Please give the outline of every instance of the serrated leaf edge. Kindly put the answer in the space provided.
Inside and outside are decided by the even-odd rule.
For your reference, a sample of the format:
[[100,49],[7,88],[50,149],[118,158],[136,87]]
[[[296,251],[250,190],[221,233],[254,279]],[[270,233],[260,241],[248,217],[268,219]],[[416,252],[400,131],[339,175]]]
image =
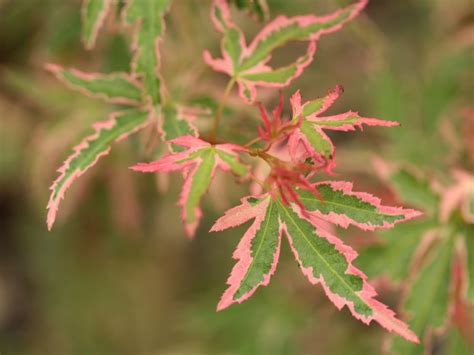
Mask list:
[[72,84],[61,75],[61,71],[67,71],[82,79],[91,81],[97,78],[109,78],[120,77],[136,87],[139,91],[143,91],[140,83],[128,73],[120,72],[116,72],[108,74],[85,72],[74,68],[67,69],[57,64],[50,63],[45,65],[45,69],[50,72],[62,83],[71,90],[79,92],[86,96],[96,99],[100,99],[106,102],[116,104],[121,104],[135,106],[139,105],[140,101],[135,100],[125,97],[108,97],[107,95],[98,93],[93,93],[81,86]]
[[[56,198],[53,198],[56,185],[64,178],[72,160],[79,156],[82,151],[90,146],[90,142],[94,141],[99,137],[102,130],[108,130],[114,127],[116,123],[116,117],[122,114],[122,112],[118,111],[111,114],[109,119],[104,121],[94,123],[93,128],[95,132],[85,138],[77,145],[73,149],[73,154],[66,159],[61,167],[57,170],[60,174],[50,187],[51,193],[47,206],[47,222],[48,230],[51,230],[55,221],[60,202],[64,197],[65,193],[76,179],[83,175],[88,170],[97,163],[100,158],[109,154],[111,147],[97,155],[93,162],[88,165],[82,170],[77,170],[69,177],[56,194]],[[122,140],[148,126],[151,122],[149,117],[143,124],[136,126],[133,130],[123,134],[115,139],[114,142],[119,142]]]
[[370,223],[361,223],[356,221],[345,215],[335,213],[331,211],[329,214],[324,214],[316,210],[314,211],[308,211],[309,214],[335,224],[344,228],[348,228],[351,224],[363,230],[367,230],[372,231],[378,229],[385,229],[392,228],[397,223],[399,223],[413,219],[423,215],[422,212],[412,209],[407,209],[400,207],[395,207],[383,205],[378,197],[365,192],[357,192],[353,191],[353,183],[345,181],[323,181],[317,183],[314,185],[316,189],[321,185],[329,185],[335,191],[342,191],[345,195],[355,197],[374,206],[380,213],[391,215],[403,215],[405,217],[393,223],[385,221],[383,225],[375,225]]
[[[368,325],[373,319],[390,332],[394,332],[411,342],[418,343],[419,339],[414,332],[410,330],[408,325],[395,317],[395,313],[385,305],[375,299],[377,295],[376,291],[367,281],[367,276],[359,269],[351,263],[358,255],[356,251],[349,246],[345,244],[338,238],[332,235],[321,227],[315,226],[319,236],[325,239],[336,248],[336,250],[344,256],[348,265],[346,274],[350,274],[355,275],[361,278],[363,282],[362,290],[357,293],[359,298],[363,300],[373,311],[373,315],[367,317],[358,313],[355,309],[353,303],[336,294],[331,291],[323,277],[317,278],[314,277],[312,267],[303,267],[301,259],[293,244],[292,238],[285,225],[285,232],[292,251],[299,264],[303,273],[312,284],[321,284],[327,296],[334,305],[340,310],[346,305],[354,317],[359,320]],[[296,206],[292,206],[293,210],[298,214],[300,218],[306,220],[314,225],[314,220],[309,219],[302,214],[300,209]]]
[[[113,0],[103,0],[103,7],[99,15],[95,20],[94,24],[90,38],[86,38],[84,32],[82,34],[81,39],[85,48],[89,50],[93,49],[95,46],[99,31],[101,27],[102,27],[113,2]],[[81,8],[81,19],[84,27],[84,23],[86,23],[87,11],[87,7],[89,2],[95,0],[83,0]]]

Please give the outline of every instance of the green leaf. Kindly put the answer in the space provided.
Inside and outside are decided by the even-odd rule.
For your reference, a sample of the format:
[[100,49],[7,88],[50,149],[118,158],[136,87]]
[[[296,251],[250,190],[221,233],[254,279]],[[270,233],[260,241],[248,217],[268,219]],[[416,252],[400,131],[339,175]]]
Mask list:
[[435,214],[438,208],[439,202],[439,196],[432,190],[430,183],[427,179],[420,179],[405,169],[400,169],[390,174],[388,178],[390,182],[394,187],[397,194],[400,196],[401,200],[415,207],[422,209],[431,215]]
[[127,74],[115,73],[109,75],[92,73],[85,73],[74,69],[68,70],[56,65],[50,64],[47,68],[62,82],[67,86],[86,95],[104,100],[108,102],[119,104],[123,104],[136,105],[140,103],[142,94],[141,89],[137,83],[130,78]]
[[449,331],[447,335],[447,345],[444,354],[449,355],[473,355],[474,350],[462,335],[457,328],[453,327]]
[[461,88],[460,83],[465,78],[465,73],[474,70],[474,62],[472,59],[472,49],[466,46],[466,50],[446,51],[444,56],[430,71],[430,77],[425,81],[422,90],[422,103],[421,101],[423,132],[424,135],[430,135],[438,129],[440,120],[443,116],[443,112],[449,109],[450,105],[460,94]]
[[[431,335],[429,331],[443,326],[448,315],[448,308],[451,273],[454,239],[452,235],[444,235],[443,241],[439,242],[432,251],[429,259],[423,267],[415,280],[411,286],[408,296],[403,305],[403,309],[409,316],[409,323],[412,328],[427,345],[431,340],[424,337]],[[398,338],[394,338],[390,347],[395,354],[406,355],[422,355],[424,351],[423,345],[419,344],[418,345],[405,342]]]
[[161,96],[160,92],[161,86],[161,82],[158,71],[159,67],[159,49],[158,47],[159,41],[164,31],[164,23],[163,18],[170,6],[172,0],[129,0],[127,5],[124,10],[125,11],[124,18],[127,23],[131,24],[138,23],[138,28],[135,36],[133,48],[134,52],[134,59],[132,66],[133,71],[143,79],[146,92],[151,98],[153,104],[161,104]]
[[102,157],[108,154],[111,148],[112,142],[117,142],[142,129],[149,125],[148,113],[138,110],[133,109],[114,113],[110,119],[106,121],[96,123],[94,126],[95,133],[86,138],[78,145],[74,149],[74,154],[70,155],[58,171],[61,173],[51,187],[51,193],[47,208],[48,208],[47,224],[49,229],[53,227],[60,201],[64,198],[65,192],[77,178],[84,174],[89,169]]
[[83,0],[82,9],[82,39],[86,48],[91,49],[94,47],[99,30],[103,23],[109,9],[112,3],[112,0]]
[[357,264],[361,269],[365,271],[369,278],[373,278],[387,274],[393,282],[402,282],[407,278],[415,251],[425,233],[436,225],[434,220],[417,220],[399,225],[395,228],[390,230],[382,231],[379,234],[381,244],[371,245],[361,252],[357,260]]

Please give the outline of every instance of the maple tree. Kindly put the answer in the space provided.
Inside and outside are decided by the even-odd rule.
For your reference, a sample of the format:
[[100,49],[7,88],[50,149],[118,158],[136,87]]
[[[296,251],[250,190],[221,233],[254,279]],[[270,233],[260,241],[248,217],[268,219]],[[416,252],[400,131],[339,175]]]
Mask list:
[[[250,181],[258,192],[242,198],[240,205],[228,210],[210,229],[215,232],[253,221],[239,242],[233,256],[237,261],[227,282],[228,286],[217,306],[218,310],[246,300],[261,286],[267,285],[276,269],[283,236],[285,236],[303,273],[312,284],[320,284],[330,301],[339,309],[346,307],[355,318],[367,324],[374,320],[389,331],[400,335],[393,342],[393,348],[401,353],[405,344],[420,342],[418,336],[424,336],[425,328],[411,319],[408,324],[397,318],[393,311],[376,299],[377,294],[363,271],[355,266],[356,251],[337,237],[327,225],[331,224],[345,228],[351,225],[364,230],[391,229],[395,224],[417,218],[421,213],[413,209],[385,206],[378,198],[363,192],[354,192],[352,182],[315,179],[325,173],[332,174],[336,166],[336,148],[326,131],[352,131],[365,125],[386,127],[397,126],[397,122],[365,117],[351,110],[338,115],[324,115],[344,91],[340,84],[322,97],[303,102],[299,90],[290,97],[291,117],[283,116],[284,98],[281,92],[279,103],[270,116],[258,97],[258,87],[285,88],[313,62],[319,38],[338,30],[361,13],[369,1],[361,0],[327,15],[279,16],[267,23],[248,44],[243,32],[233,20],[228,0],[214,0],[210,12],[214,27],[221,35],[221,58],[216,58],[206,49],[202,59],[214,70],[230,77],[219,104],[213,111],[214,120],[210,129],[200,127],[195,120],[201,111],[187,102],[177,103],[168,97],[160,71],[160,43],[165,28],[164,16],[170,10],[171,0],[127,0],[121,10],[120,22],[122,27],[134,31],[130,45],[133,55],[130,73],[96,74],[51,65],[47,67],[58,79],[72,89],[118,106],[109,119],[94,125],[94,133],[78,144],[59,170],[60,174],[53,184],[48,207],[47,225],[50,230],[55,221],[60,202],[73,182],[110,151],[112,145],[150,126],[167,145],[168,153],[157,160],[135,164],[130,169],[141,172],[181,172],[184,181],[179,201],[185,232],[190,238],[195,234],[202,216],[201,201],[209,187],[217,170],[232,173],[238,182]],[[257,104],[262,121],[254,135],[246,143],[223,140],[219,135],[220,120],[225,114],[226,102],[235,85],[244,104]],[[466,201],[466,191],[472,191],[472,178],[467,178],[465,173],[458,173],[458,185],[445,193],[440,209],[443,220],[449,220],[459,205],[466,221],[472,221],[474,207],[473,192]],[[83,41],[86,48],[92,49],[105,18],[116,4],[110,0],[85,0],[83,4]],[[464,244],[455,243],[453,238],[445,237],[435,258],[450,264],[450,256],[456,254],[458,283],[466,283],[465,264],[472,268],[472,256],[466,256],[472,238],[464,238]],[[305,53],[289,65],[274,69],[268,64],[274,51],[292,41],[305,42]],[[437,261],[435,270],[423,269],[422,283],[412,287],[424,291],[427,283],[432,282],[439,271],[448,278],[452,274]],[[262,19],[269,17],[265,1],[238,2],[237,6],[254,12]],[[257,176],[255,165],[256,160],[268,164],[269,171],[266,177]],[[418,305],[407,297],[406,308],[414,313],[418,312]],[[430,191],[425,191],[419,197],[437,201]],[[445,287],[435,296],[444,297],[447,291]],[[435,323],[441,327],[443,318],[440,314]],[[472,285],[468,285],[468,293],[472,296]],[[439,313],[447,312],[448,306]]]

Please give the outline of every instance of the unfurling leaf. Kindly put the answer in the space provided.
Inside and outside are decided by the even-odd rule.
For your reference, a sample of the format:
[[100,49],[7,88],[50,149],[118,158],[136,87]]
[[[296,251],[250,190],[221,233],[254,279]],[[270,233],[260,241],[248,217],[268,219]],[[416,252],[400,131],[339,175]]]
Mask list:
[[117,142],[142,129],[150,123],[148,113],[140,110],[130,109],[130,110],[113,113],[109,120],[95,123],[94,126],[95,133],[86,138],[78,145],[73,149],[74,153],[70,156],[58,170],[60,175],[50,188],[52,192],[47,206],[48,210],[47,221],[48,229],[51,229],[54,223],[60,201],[64,198],[65,192],[77,178],[81,176],[101,158],[109,153],[112,142]]
[[299,128],[291,131],[288,144],[291,156],[296,156],[296,152],[302,147],[306,152],[306,156],[313,159],[319,163],[323,163],[327,166],[327,170],[330,171],[335,167],[335,156],[334,145],[324,130],[345,131],[354,131],[356,127],[362,128],[363,125],[372,126],[396,126],[400,123],[393,121],[388,121],[372,118],[361,117],[357,112],[351,111],[336,115],[330,116],[319,116],[330,108],[339,97],[342,91],[342,86],[337,86],[334,90],[330,91],[325,97],[309,101],[302,104],[300,92],[298,91],[290,98],[292,109],[292,120],[299,123]]
[[390,331],[395,332],[410,341],[417,342],[417,337],[404,323],[396,318],[394,313],[381,303],[375,300],[376,292],[367,282],[367,277],[351,263],[357,256],[356,252],[323,229],[315,218],[311,218],[302,213],[297,205],[287,205],[267,194],[262,196],[244,198],[241,205],[226,212],[224,216],[218,219],[211,230],[218,231],[237,226],[251,219],[255,219],[240,242],[234,254],[234,258],[238,259],[227,282],[229,287],[221,298],[218,309],[223,309],[234,303],[239,303],[249,298],[259,286],[268,284],[271,276],[275,271],[278,260],[282,231],[286,235],[295,256],[303,272],[312,284],[320,283],[329,299],[340,309],[347,306],[354,317],[367,324],[374,320]]
[[137,28],[132,46],[134,53],[134,59],[132,65],[132,69],[134,73],[143,79],[145,89],[147,94],[151,99],[153,104],[157,104],[161,103],[161,81],[158,70],[160,62],[159,57],[159,43],[165,27],[163,17],[170,7],[171,0],[128,0],[123,13],[123,18],[126,23],[131,24],[135,24]]
[[97,37],[99,31],[102,26],[106,16],[112,4],[113,0],[83,0],[81,12],[82,18],[82,40],[86,49],[91,49],[94,47]]
[[[342,26],[360,13],[367,3],[367,0],[361,0],[354,4],[328,15],[319,17],[313,15],[299,16],[288,18],[284,16],[277,17],[263,28],[248,46],[241,29],[232,22],[230,11],[226,0],[215,0],[211,12],[211,16],[216,30],[224,34],[221,44],[222,58],[214,59],[208,51],[204,51],[204,59],[214,70],[225,73],[238,83],[240,95],[248,103],[254,102],[257,94],[256,86],[273,87],[281,87],[286,86],[295,78],[299,76],[302,72],[312,61],[316,48],[316,43],[322,35],[339,30]],[[304,41],[309,42],[306,54],[299,58],[292,64],[275,69],[271,68],[268,63],[274,50],[291,41]]]
[[185,177],[185,181],[183,187],[180,197],[179,204],[182,209],[182,218],[184,222],[185,231],[190,237],[194,235],[202,215],[200,204],[201,199],[207,190],[215,174],[217,167],[225,171],[230,171],[241,177],[247,176],[248,172],[247,167],[240,162],[238,152],[246,149],[232,144],[224,144],[212,145],[198,138],[189,135],[180,137],[170,141],[171,144],[187,148],[186,150],[179,152],[170,154],[156,161],[148,163],[140,163],[132,167],[133,170],[144,172],[161,172],[182,171]]
[[121,104],[136,105],[140,103],[142,95],[141,89],[138,83],[133,80],[129,75],[121,73],[106,74],[88,73],[82,72],[75,69],[67,70],[57,65],[49,64],[46,68],[50,71],[62,82],[71,89],[78,91],[88,96],[104,100],[111,103]]

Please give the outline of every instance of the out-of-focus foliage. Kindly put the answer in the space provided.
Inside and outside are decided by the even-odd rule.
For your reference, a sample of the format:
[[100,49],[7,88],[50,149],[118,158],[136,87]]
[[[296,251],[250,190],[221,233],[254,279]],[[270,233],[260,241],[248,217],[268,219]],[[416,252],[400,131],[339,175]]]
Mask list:
[[255,15],[260,21],[267,20],[269,16],[269,10],[267,0],[231,0],[230,3],[233,3],[238,9],[242,10],[246,10]]
[[[181,237],[181,226],[168,223],[180,212],[172,204],[179,192],[172,179],[143,177],[121,168],[135,161],[132,156],[153,157],[159,152],[141,152],[137,140],[150,138],[145,135],[118,144],[110,159],[72,188],[61,218],[68,218],[68,225],[58,222],[57,230],[47,235],[43,219],[48,187],[54,176],[54,169],[64,160],[71,142],[88,133],[81,130],[106,116],[109,107],[67,91],[44,71],[41,63],[54,62],[101,72],[127,71],[131,56],[124,36],[107,22],[94,51],[86,51],[81,46],[80,1],[34,0],[0,0],[0,199],[0,352],[8,354],[287,354],[356,354],[379,353],[383,333],[375,327],[368,328],[351,319],[350,314],[334,312],[319,290],[308,286],[285,248],[276,281],[253,300],[222,313],[212,312],[232,261],[227,259],[243,229],[216,237],[204,235],[191,243]],[[404,129],[390,132],[368,129],[365,136],[331,135],[340,147],[339,164],[362,187],[385,192],[378,181],[368,178],[361,162],[370,158],[374,149],[387,160],[408,161],[421,167],[428,177],[435,174],[448,181],[448,167],[460,166],[472,172],[474,158],[456,144],[472,141],[472,130],[463,128],[462,111],[472,103],[472,61],[473,15],[470,0],[412,0],[406,1],[372,0],[363,21],[349,25],[347,33],[319,42],[319,59],[287,91],[287,95],[299,87],[311,98],[342,81],[347,89],[343,103],[335,105],[334,112],[349,106],[359,107],[369,115],[402,122]],[[221,95],[216,77],[197,54],[204,48],[217,48],[218,39],[208,19],[208,3],[204,7],[201,1],[176,1],[167,23],[167,34],[161,48],[165,79],[173,96],[199,102],[212,102]],[[270,16],[331,11],[350,1],[269,0]],[[225,190],[225,176],[223,184],[216,184],[204,206],[208,216],[197,233],[209,230],[217,210],[224,211],[242,192]],[[454,328],[436,344],[438,350],[450,355],[468,351],[458,330]],[[254,110],[239,111],[238,131],[255,128]],[[302,49],[295,45],[284,49],[276,65],[285,65]],[[238,15],[247,34],[255,35],[258,25],[243,12]],[[236,137],[235,123],[222,124],[227,137]],[[385,288],[380,289],[383,298],[392,306],[397,298]],[[464,139],[449,140],[451,131],[463,133]],[[156,190],[168,185],[173,193],[157,195]],[[356,244],[362,243],[353,233],[345,241]],[[263,90],[259,92],[266,101],[276,101]],[[197,97],[204,90],[212,97]],[[403,225],[394,230],[403,235]],[[231,100],[228,110],[235,110]]]
[[450,336],[454,336],[456,331],[445,332],[452,327],[457,327],[463,335],[457,342],[463,341],[468,348],[474,326],[472,307],[474,300],[474,262],[474,224],[474,214],[469,207],[474,199],[474,176],[462,171],[455,172],[451,187],[443,187],[438,183],[417,178],[405,170],[398,170],[384,167],[378,162],[379,170],[385,173],[385,177],[394,188],[396,194],[409,201],[418,208],[427,212],[424,220],[409,222],[398,231],[386,231],[381,234],[381,243],[368,247],[362,254],[358,262],[372,276],[384,275],[402,286],[404,290],[403,301],[401,305],[412,327],[423,340],[424,346],[404,343],[395,338],[391,340],[391,350],[397,354],[424,354],[424,348],[431,349],[438,347],[439,336],[447,337],[446,341],[451,342]]

